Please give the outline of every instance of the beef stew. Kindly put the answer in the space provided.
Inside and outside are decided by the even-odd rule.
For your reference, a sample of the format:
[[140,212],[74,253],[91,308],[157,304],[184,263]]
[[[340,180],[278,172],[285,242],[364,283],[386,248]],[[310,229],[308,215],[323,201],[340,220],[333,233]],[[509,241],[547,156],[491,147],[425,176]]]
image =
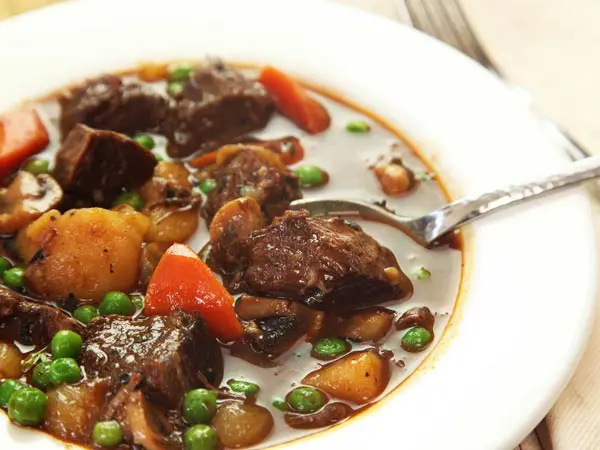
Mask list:
[[[310,217],[306,211],[289,211],[292,201],[323,192],[368,198],[414,215],[448,201],[439,179],[404,138],[378,118],[343,100],[312,91],[276,68],[240,69],[217,60],[200,63],[151,64],[122,74],[108,74],[81,82],[38,101],[27,113],[46,127],[24,144],[28,151],[11,156],[11,169],[0,173],[0,405],[15,424],[41,429],[61,439],[84,446],[107,448],[181,449],[254,448],[288,441],[349,419],[396,387],[418,366],[446,327],[460,286],[462,257],[459,244],[426,250],[385,225],[360,219],[354,222],[335,217]],[[26,113],[15,109],[0,116],[0,163],[11,151],[3,139],[7,133],[19,133],[10,115]]]

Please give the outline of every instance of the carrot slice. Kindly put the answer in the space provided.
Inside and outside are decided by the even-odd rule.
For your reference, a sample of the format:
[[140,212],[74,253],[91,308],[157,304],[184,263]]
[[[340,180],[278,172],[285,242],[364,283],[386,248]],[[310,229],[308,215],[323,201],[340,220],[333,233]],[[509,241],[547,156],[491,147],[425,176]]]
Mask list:
[[189,163],[192,167],[199,168],[214,164],[216,161],[216,157],[217,151],[211,151],[213,152],[203,154],[193,159]]
[[274,97],[278,110],[301,128],[311,134],[316,134],[324,131],[329,128],[331,121],[329,114],[325,108],[317,101],[308,95],[306,91],[299,82],[281,71],[271,66],[266,66],[261,72],[259,80]]
[[0,179],[15,171],[25,160],[44,149],[47,145],[49,141],[49,136],[37,113],[33,110],[13,110],[0,116]]
[[188,246],[181,244],[173,244],[165,253],[157,266],[149,284],[145,301],[145,312],[149,315],[166,315],[175,310],[179,309],[188,312],[198,312],[205,321],[209,329],[215,336],[223,341],[230,341],[240,338],[243,330],[233,308],[233,298],[208,267]]

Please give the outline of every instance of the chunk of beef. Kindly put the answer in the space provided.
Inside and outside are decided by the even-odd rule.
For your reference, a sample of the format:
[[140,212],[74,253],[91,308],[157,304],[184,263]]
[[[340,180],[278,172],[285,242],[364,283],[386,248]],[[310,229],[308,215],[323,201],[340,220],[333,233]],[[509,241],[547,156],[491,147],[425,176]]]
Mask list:
[[89,378],[106,378],[116,387],[122,382],[137,374],[141,375],[143,379],[141,387],[149,399],[168,408],[177,408],[188,390],[202,386],[202,380],[206,379],[209,383],[218,385],[221,380],[223,371],[223,360],[217,341],[206,331],[202,318],[179,311],[168,316],[157,316],[134,319],[129,317],[109,316],[96,319],[89,324],[85,332],[84,345],[80,359]]
[[150,88],[137,83],[125,83],[118,77],[114,75],[107,75],[88,81],[63,94],[59,99],[62,108],[60,124],[63,140],[76,124],[84,124],[94,128],[110,130],[128,134],[138,131],[151,130],[157,127],[164,119],[168,110],[168,100]]
[[232,200],[241,197],[252,197],[259,203],[264,214],[269,220],[283,213],[288,207],[291,201],[302,197],[297,176],[283,165],[277,155],[268,150],[252,146],[236,145],[220,148],[217,160],[218,166],[213,174],[213,178],[216,179],[217,185],[209,194],[203,210],[206,217],[210,220],[223,205]]
[[58,205],[62,198],[63,193],[61,188],[51,176],[44,174],[36,176],[28,172],[20,171],[12,180],[11,184],[6,188],[0,188],[0,234],[12,234],[29,224],[46,212]]
[[133,140],[124,135],[112,131],[92,129],[84,125],[76,125],[69,134],[57,154],[54,175],[63,188],[70,194],[99,206],[108,206],[123,189],[133,189],[138,187],[151,177],[157,162],[153,154]]
[[[249,291],[261,295],[289,298],[300,301],[312,308],[323,310],[350,310],[388,300],[405,298],[412,294],[413,287],[410,281],[400,269],[396,259],[390,250],[379,245],[372,237],[340,218],[324,218],[310,217],[306,211],[289,211],[270,226],[254,232],[243,243],[247,267],[238,277]],[[388,276],[390,272],[394,273],[393,277]]]
[[34,302],[19,294],[4,287],[0,286],[0,341],[17,341],[27,345],[47,345],[58,331],[67,329],[82,332],[83,325],[61,310],[51,306]]
[[208,152],[250,132],[261,129],[266,126],[274,111],[274,101],[260,83],[249,79],[239,72],[218,62],[196,68],[186,85],[182,97],[171,112],[163,127],[165,135],[169,138],[168,154],[175,157],[185,157],[196,151]]

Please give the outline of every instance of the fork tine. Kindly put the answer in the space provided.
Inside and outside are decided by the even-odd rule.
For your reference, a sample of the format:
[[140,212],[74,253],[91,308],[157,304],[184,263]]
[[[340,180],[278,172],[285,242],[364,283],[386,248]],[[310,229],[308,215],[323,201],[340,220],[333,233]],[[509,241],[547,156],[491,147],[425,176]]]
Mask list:
[[461,44],[461,49],[466,49],[461,51],[463,51],[486,67],[491,70],[495,70],[494,66],[484,49],[480,44],[478,39],[465,14],[458,0],[446,0],[442,2],[439,2],[447,24],[453,31],[458,40]]
[[445,42],[479,62],[489,69],[495,70],[493,64],[477,40],[458,1],[454,0],[403,0],[408,11],[414,26],[424,32]]
[[404,2],[409,14],[411,21],[415,28],[416,28],[431,36],[440,38],[437,33],[437,29],[431,21],[429,15],[425,9],[424,10],[424,5],[421,0],[405,0]]

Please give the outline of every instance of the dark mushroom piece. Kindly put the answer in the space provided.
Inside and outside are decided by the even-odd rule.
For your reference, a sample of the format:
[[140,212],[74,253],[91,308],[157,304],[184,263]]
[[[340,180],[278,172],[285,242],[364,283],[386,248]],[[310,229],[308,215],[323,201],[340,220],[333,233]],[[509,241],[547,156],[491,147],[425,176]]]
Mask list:
[[433,329],[435,318],[428,307],[415,307],[408,310],[396,321],[395,325],[398,330],[402,330],[417,326],[422,327],[430,331],[433,331]]
[[326,405],[324,408],[312,414],[305,414],[287,413],[284,415],[284,419],[287,425],[293,428],[300,429],[311,429],[327,427],[337,423],[351,416],[354,410],[347,404],[339,402],[335,402]]
[[62,198],[63,193],[61,188],[54,178],[45,174],[36,176],[28,172],[20,171],[14,178],[9,186],[5,188],[0,188],[0,234],[13,234],[38,218],[44,213],[58,205]]

